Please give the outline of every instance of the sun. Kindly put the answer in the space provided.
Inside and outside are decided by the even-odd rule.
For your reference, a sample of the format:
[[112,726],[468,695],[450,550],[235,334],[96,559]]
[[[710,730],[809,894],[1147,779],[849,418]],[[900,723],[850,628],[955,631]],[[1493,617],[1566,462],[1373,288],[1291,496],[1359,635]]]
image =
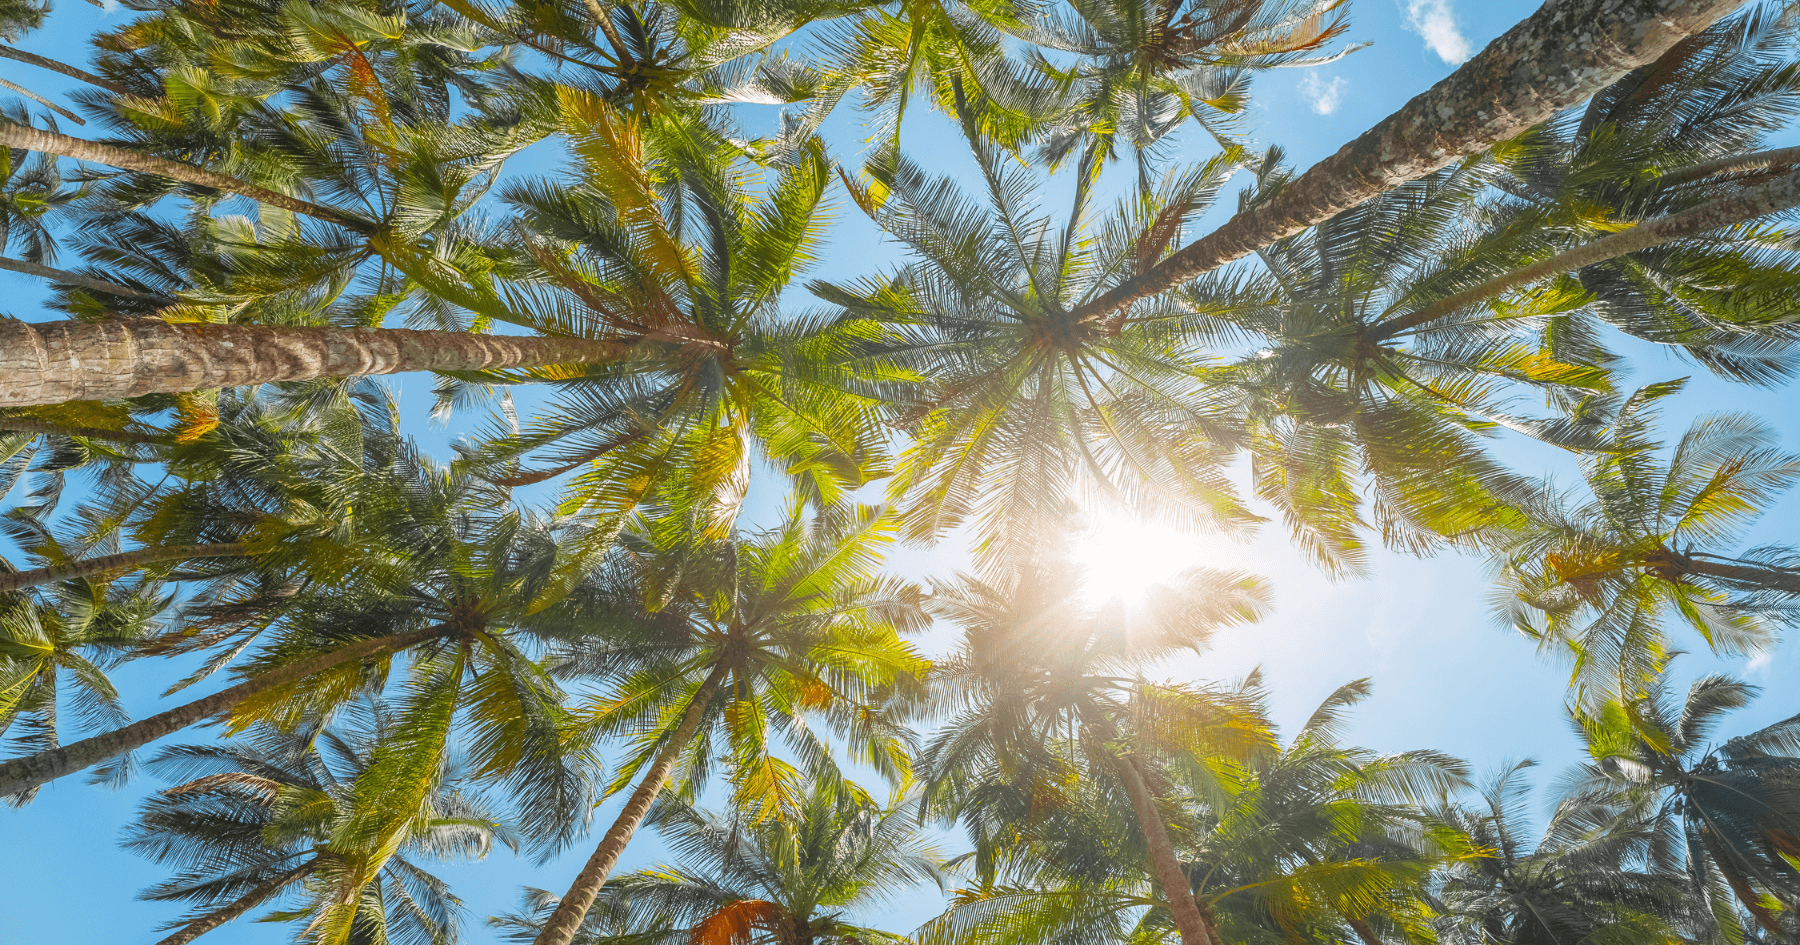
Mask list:
[[1151,587],[1168,582],[1182,572],[1201,564],[1205,547],[1200,536],[1133,518],[1118,516],[1093,517],[1073,544],[1069,557],[1083,572],[1083,596],[1094,602],[1121,599],[1128,603],[1141,602]]

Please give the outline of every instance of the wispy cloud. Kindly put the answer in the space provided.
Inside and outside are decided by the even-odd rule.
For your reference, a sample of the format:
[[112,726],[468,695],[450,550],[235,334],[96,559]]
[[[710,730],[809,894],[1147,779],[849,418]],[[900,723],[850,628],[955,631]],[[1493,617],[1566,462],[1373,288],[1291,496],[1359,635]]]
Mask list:
[[1445,62],[1452,65],[1461,64],[1473,55],[1471,45],[1461,33],[1450,8],[1450,0],[1401,0],[1409,29],[1417,33],[1424,39],[1426,46]]
[[1334,77],[1329,82],[1323,81],[1317,73],[1306,73],[1300,84],[1300,92],[1306,97],[1315,113],[1325,115],[1333,113],[1339,106],[1346,81],[1343,77]]

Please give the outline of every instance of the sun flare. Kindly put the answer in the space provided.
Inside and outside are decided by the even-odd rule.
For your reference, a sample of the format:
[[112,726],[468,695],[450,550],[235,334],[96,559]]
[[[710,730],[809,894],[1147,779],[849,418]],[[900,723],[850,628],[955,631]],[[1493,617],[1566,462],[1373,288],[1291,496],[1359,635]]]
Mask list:
[[1083,573],[1083,596],[1095,602],[1120,598],[1130,604],[1141,600],[1152,586],[1167,582],[1183,571],[1202,563],[1203,540],[1200,536],[1133,518],[1108,516],[1094,518],[1075,541],[1070,557]]

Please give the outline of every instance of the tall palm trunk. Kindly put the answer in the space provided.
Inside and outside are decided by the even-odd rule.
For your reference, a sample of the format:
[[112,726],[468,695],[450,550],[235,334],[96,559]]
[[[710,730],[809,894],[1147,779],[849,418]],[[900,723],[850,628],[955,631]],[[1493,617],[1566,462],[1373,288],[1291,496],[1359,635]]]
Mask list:
[[4,79],[0,79],[0,87],[30,99],[54,112],[58,115],[79,125],[85,125],[86,121],[79,116],[58,104],[23,87]]
[[128,431],[66,425],[43,421],[36,418],[0,415],[0,433],[10,432],[46,436],[69,436],[145,445],[159,444],[163,441],[155,436]]
[[1692,182],[1714,177],[1766,171],[1780,171],[1790,169],[1800,164],[1800,147],[1789,147],[1737,155],[1673,170],[1660,178],[1659,182],[1665,186]]
[[1742,586],[1796,595],[1800,595],[1800,571],[1733,563],[1727,560],[1709,560],[1689,554],[1680,554],[1665,549],[1645,557],[1644,563],[1655,570],[1676,578],[1686,575],[1702,575],[1721,579]]
[[393,653],[445,632],[441,626],[408,633],[365,640],[260,674],[236,686],[108,732],[84,740],[0,763],[0,797],[23,793],[42,784],[115,758],[175,731],[224,713],[251,697],[340,665],[376,655]]
[[289,885],[304,878],[317,868],[316,862],[308,862],[288,872],[275,877],[255,887],[225,907],[188,923],[172,934],[159,941],[156,945],[186,945],[200,936],[233,920],[279,893]]
[[729,666],[722,661],[715,666],[689,702],[681,722],[632,793],[627,802],[535,940],[533,945],[568,945],[635,831],[666,783],[681,753],[699,729],[708,705],[725,678]]
[[1593,95],[1630,70],[1654,61],[1680,41],[1741,6],[1743,0],[1551,0],[1440,82],[1281,189],[1275,196],[1233,216],[1223,226],[1083,306],[1075,316],[1084,321],[1110,320],[1130,303],[1162,292],[1334,216],[1380,194],[1518,134]]
[[1115,725],[1095,712],[1083,711],[1083,720],[1107,745],[1106,751],[1126,790],[1147,843],[1154,871],[1184,945],[1222,945],[1212,924],[1201,910],[1192,890],[1190,882],[1175,852],[1165,819],[1137,764],[1134,753],[1127,749]]
[[163,562],[179,562],[188,558],[228,558],[234,554],[247,553],[249,545],[237,541],[207,545],[162,545],[124,551],[52,567],[37,567],[28,571],[15,571],[10,574],[0,574],[0,593],[58,581],[70,581],[110,571],[136,571],[145,565]]
[[11,59],[44,68],[112,92],[119,95],[129,95],[133,94],[128,87],[53,59],[41,56],[5,45],[0,45],[0,57]]
[[117,284],[67,271],[7,257],[0,257],[0,269],[31,275],[67,284],[78,285],[115,295],[150,300],[155,296]]
[[344,212],[284,194],[204,168],[113,146],[20,125],[0,123],[0,145],[107,165],[135,172],[158,175],[186,183],[237,194],[296,213],[337,224],[361,233],[373,233],[376,225]]
[[75,561],[68,564],[0,574],[0,593],[114,571],[136,570],[150,564],[196,558],[224,557],[245,554],[250,546],[242,543],[217,543],[148,547],[116,554]]
[[1497,277],[1377,326],[1372,335],[1377,340],[1391,337],[1450,314],[1462,308],[1534,282],[1679,239],[1738,224],[1800,206],[1800,174],[1790,174],[1773,181],[1626,229]]
[[21,407],[287,381],[422,371],[466,371],[615,361],[629,349],[624,342],[558,337],[496,336],[468,332],[168,323],[151,318],[130,321],[29,323],[0,319],[0,407]]

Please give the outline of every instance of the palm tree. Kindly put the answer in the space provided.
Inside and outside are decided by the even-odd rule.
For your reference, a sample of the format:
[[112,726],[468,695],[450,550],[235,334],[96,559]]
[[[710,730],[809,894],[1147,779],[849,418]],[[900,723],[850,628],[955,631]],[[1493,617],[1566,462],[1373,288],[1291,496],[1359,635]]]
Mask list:
[[1071,4],[1069,10],[1046,11],[1015,24],[1003,21],[997,24],[1004,31],[1048,51],[1078,57],[1072,68],[1053,64],[1039,52],[1029,63],[1065,90],[1051,112],[1050,130],[1043,132],[1042,157],[1053,167],[1072,153],[1091,150],[1112,157],[1127,149],[1136,159],[1141,189],[1150,190],[1150,170],[1158,144],[1190,117],[1223,145],[1234,140],[1233,120],[1247,104],[1252,73],[1266,69],[1318,65],[1333,61],[1367,44],[1353,44],[1331,54],[1324,50],[1349,28],[1345,3],[1278,0],[1221,3],[1168,0],[1146,3],[1128,1]]
[[[1194,568],[1138,606],[1116,599],[1098,607],[1083,600],[1078,574],[1051,559],[999,586],[966,576],[953,586],[934,589],[933,609],[965,630],[960,649],[934,669],[932,709],[947,721],[919,758],[928,803],[934,812],[988,821],[984,806],[1030,806],[1060,787],[1095,778],[1124,789],[1167,910],[1186,945],[1219,942],[1211,920],[1201,911],[1170,834],[1165,768],[1197,758],[1239,758],[1268,746],[1268,732],[1257,705],[1237,693],[1147,682],[1136,675],[1158,660],[1183,650],[1200,650],[1216,629],[1256,618],[1265,602],[1260,584],[1244,575]],[[978,848],[990,831],[975,826]]]
[[977,132],[971,106],[964,109],[964,129],[987,192],[972,199],[951,179],[934,176],[904,156],[882,173],[883,201],[866,192],[859,198],[883,229],[906,244],[916,259],[895,273],[858,284],[813,283],[813,292],[844,307],[843,319],[870,319],[884,346],[878,357],[930,381],[896,405],[897,423],[914,438],[889,487],[907,510],[909,532],[919,539],[931,538],[972,519],[980,545],[1000,558],[1035,547],[1040,534],[1055,534],[1068,503],[1083,492],[1117,503],[1137,503],[1198,524],[1236,526],[1250,520],[1217,467],[1228,451],[1230,427],[1195,375],[1207,340],[1189,328],[1192,320],[1172,304],[1114,333],[1077,321],[1072,315],[1114,275],[1152,265],[1193,217],[1204,211],[1242,156],[1233,150],[1187,172],[1167,174],[1154,194],[1124,202],[1104,220],[1089,221],[1087,175],[1081,175],[1065,222],[1037,214],[1027,174]]
[[1800,869],[1795,869],[1796,837],[1800,837],[1800,715],[1714,745],[1708,741],[1725,713],[1751,703],[1760,689],[1721,675],[1709,675],[1696,680],[1678,704],[1666,678],[1659,679],[1642,695],[1608,704],[1597,712],[1578,712],[1575,719],[1593,760],[1570,785],[1571,795],[1645,823],[1659,867],[1675,872],[1684,864],[1692,893],[1709,907],[1714,918],[1729,915],[1731,897],[1771,936],[1793,935],[1792,911],[1800,906]]
[[[505,495],[464,474],[442,471],[398,438],[369,436],[365,468],[335,469],[334,488],[352,496],[369,548],[345,574],[317,573],[311,581],[249,583],[244,593],[204,601],[190,613],[188,627],[153,650],[160,655],[213,651],[214,658],[175,689],[197,682],[256,647],[233,671],[242,681],[217,693],[69,746],[0,762],[0,795],[15,793],[113,757],[189,725],[227,716],[234,732],[258,721],[292,727],[308,714],[325,715],[364,686],[384,683],[393,656],[406,652],[409,683],[394,707],[400,722],[392,766],[430,768],[450,744],[452,725],[460,713],[475,744],[482,746],[473,769],[482,778],[510,779],[522,798],[521,827],[547,837],[572,828],[569,814],[583,803],[585,755],[564,729],[561,692],[520,647],[533,647],[532,615],[548,610],[580,580],[579,556],[559,552],[555,529],[510,507]],[[371,806],[368,818],[385,812],[402,820],[364,825],[374,834],[400,830],[421,781],[398,777],[381,785],[398,793],[391,804]],[[347,918],[355,915],[353,901],[341,904]]]
[[[620,791],[637,779],[620,813],[534,940],[540,945],[569,945],[633,834],[680,765],[690,787],[704,780],[716,762],[723,762],[734,783],[733,806],[758,818],[790,818],[802,803],[804,781],[836,776],[831,750],[802,720],[821,720],[843,740],[854,759],[897,781],[908,772],[904,733],[885,706],[914,692],[928,665],[896,634],[925,627],[918,588],[878,574],[881,552],[894,536],[894,520],[876,509],[855,507],[823,514],[813,522],[792,521],[769,534],[723,541],[697,541],[690,522],[664,520],[628,533],[591,586],[570,597],[566,621],[603,621],[611,627],[604,640],[573,639],[566,652],[549,658],[561,675],[597,677],[607,689],[585,712],[598,732],[631,738],[632,753],[617,769],[609,790]],[[806,773],[774,754],[776,739],[785,741],[791,756],[817,771]]]
[[1267,201],[1244,209],[1221,227],[1096,295],[1075,313],[1079,322],[1114,320],[1122,310],[1326,220],[1406,181],[1417,179],[1514,136],[1593,95],[1631,69],[1652,62],[1685,37],[1706,28],[1739,6],[1737,0],[1704,3],[1655,0],[1626,6],[1592,2],[1548,4],[1507,32],[1451,75],[1299,177]]
[[[121,589],[94,580],[66,579],[36,595],[0,594],[0,736],[14,729],[13,746],[36,753],[56,748],[67,735],[66,716],[71,713],[80,729],[113,728],[128,721],[119,694],[106,671],[131,656],[158,628],[172,601],[148,588]],[[130,772],[129,759],[120,759],[96,778],[121,784]],[[28,791],[8,799],[21,806],[32,798]]]
[[[1562,249],[1758,187],[1781,175],[1780,151],[1762,150],[1800,107],[1800,84],[1791,50],[1800,16],[1790,5],[1758,4],[1680,42],[1655,62],[1633,71],[1594,97],[1586,107],[1533,130],[1494,152],[1504,176],[1495,182],[1505,196],[1489,226],[1525,231]],[[1794,288],[1787,252],[1768,224],[1745,222],[1696,238],[1675,241],[1574,270],[1571,281],[1590,296],[1584,311],[1638,338],[1674,347],[1725,377],[1767,384],[1786,374],[1784,349],[1794,342],[1782,307]],[[1776,163],[1758,167],[1758,155]],[[1729,294],[1711,288],[1729,283]]]
[[1534,764],[1527,760],[1500,770],[1481,792],[1485,808],[1446,807],[1439,812],[1446,826],[1465,833],[1470,847],[1488,854],[1458,860],[1442,878],[1442,939],[1454,945],[1501,942],[1519,945],[1574,945],[1612,941],[1680,941],[1699,910],[1682,877],[1652,868],[1643,855],[1649,827],[1640,821],[1615,821],[1578,800],[1557,805],[1536,844],[1528,849],[1523,832],[1530,829],[1520,809],[1530,789],[1522,774]]
[[408,825],[398,851],[367,881],[348,867],[366,854],[354,830],[366,783],[396,722],[376,704],[333,728],[294,734],[259,727],[245,737],[216,745],[176,746],[159,753],[149,766],[180,782],[148,798],[126,836],[124,847],[180,872],[143,892],[141,899],[194,903],[193,911],[165,927],[173,931],[157,945],[183,945],[260,907],[279,905],[269,918],[304,923],[307,934],[318,932],[333,903],[347,898],[361,904],[354,932],[355,942],[456,941],[462,906],[444,881],[417,865],[414,859],[482,859],[497,841],[518,850],[519,840],[455,767],[427,772],[428,788],[417,808],[407,812]]
[[[942,882],[940,854],[921,835],[916,800],[881,806],[850,782],[822,780],[810,785],[787,817],[759,817],[754,810],[736,810],[727,817],[699,810],[673,795],[661,799],[647,820],[676,852],[677,862],[629,873],[609,881],[573,941],[582,945],[640,942],[742,945],[765,941],[782,945],[853,945],[872,942],[898,945],[907,938],[854,923],[855,911],[880,905],[914,885]],[[512,928],[511,939],[528,942],[543,921],[538,917],[513,916],[495,923]]]
[[1784,490],[1800,480],[1800,458],[1778,450],[1773,433],[1759,420],[1739,413],[1697,419],[1663,460],[1652,430],[1658,401],[1680,389],[1678,382],[1646,387],[1621,403],[1605,451],[1584,455],[1581,468],[1591,498],[1565,499],[1550,493],[1534,510],[1531,524],[1512,537],[1500,565],[1501,608],[1515,626],[1544,646],[1562,650],[1575,661],[1573,685],[1589,705],[1611,698],[1633,698],[1659,673],[1671,653],[1664,626],[1672,619],[1691,628],[1715,651],[1731,655],[1767,646],[1776,628],[1800,613],[1800,575],[1791,548],[1765,547],[1731,556],[1735,541]]
[[[1444,293],[1529,256],[1505,240],[1484,239],[1468,220],[1491,175],[1477,162],[1397,187],[1304,233],[1258,250],[1259,271],[1236,268],[1203,276],[1183,289],[1189,332],[1228,344],[1244,356],[1201,373],[1204,383],[1232,402],[1243,426],[1257,494],[1280,509],[1298,545],[1321,565],[1354,570],[1361,563],[1364,531],[1377,530],[1389,545],[1418,554],[1446,542],[1468,544],[1493,525],[1523,524],[1518,510],[1532,486],[1491,459],[1477,435],[1502,426],[1561,446],[1593,449],[1595,441],[1587,426],[1561,417],[1526,416],[1515,404],[1520,395],[1540,397],[1570,409],[1610,387],[1605,358],[1574,343],[1548,348],[1517,325],[1542,312],[1520,306],[1454,333],[1417,333],[1401,339],[1385,334],[1386,312],[1422,296]],[[1244,198],[1252,207],[1288,186],[1275,151],[1259,167],[1258,189]]]
[[[1169,761],[1164,767],[1175,786],[1174,839],[1200,909],[1225,941],[1345,940],[1352,935],[1369,945],[1380,941],[1376,929],[1409,941],[1430,940],[1427,882],[1432,866],[1464,851],[1434,848],[1447,838],[1426,839],[1428,824],[1416,805],[1462,784],[1461,764],[1429,750],[1386,756],[1337,744],[1343,709],[1367,693],[1366,681],[1335,692],[1288,745],[1276,749],[1271,731],[1262,750],[1240,757],[1217,753]],[[1024,792],[991,780],[971,790],[987,797],[969,823],[979,836],[1003,838],[977,889],[961,891],[949,911],[920,932],[925,941],[1016,943],[1049,940],[1143,940],[1168,934],[1168,917],[1150,893],[1143,846],[1116,791],[1090,779],[1072,777],[1037,783]],[[1255,676],[1238,688],[1239,697],[1255,704],[1266,698]]]
[[1189,768],[1195,820],[1202,826],[1188,842],[1198,894],[1219,915],[1229,938],[1240,938],[1235,930],[1258,927],[1287,939],[1296,935],[1345,939],[1344,928],[1365,945],[1378,945],[1384,935],[1406,941],[1429,940],[1432,913],[1429,880],[1432,869],[1471,855],[1452,839],[1432,835],[1421,809],[1467,786],[1465,763],[1432,750],[1416,750],[1387,755],[1341,744],[1346,709],[1367,697],[1371,687],[1366,679],[1343,686],[1326,699],[1285,746],[1253,756],[1243,768],[1202,765]]
[[[904,375],[859,370],[854,362],[867,332],[839,330],[820,318],[781,312],[781,289],[823,249],[824,195],[830,172],[821,144],[813,140],[770,180],[726,151],[662,131],[597,97],[568,94],[564,103],[577,160],[573,175],[558,181],[523,181],[508,188],[540,287],[528,310],[545,331],[622,339],[634,356],[573,370],[503,371],[462,375],[439,390],[447,403],[459,403],[474,385],[554,381],[561,390],[532,421],[496,433],[476,456],[500,482],[522,485],[579,470],[563,506],[596,520],[603,533],[615,532],[640,505],[710,517],[714,538],[728,533],[758,456],[796,480],[806,492],[830,502],[884,471],[886,455],[877,399],[908,380]],[[518,465],[534,458],[549,462],[543,469]]]

